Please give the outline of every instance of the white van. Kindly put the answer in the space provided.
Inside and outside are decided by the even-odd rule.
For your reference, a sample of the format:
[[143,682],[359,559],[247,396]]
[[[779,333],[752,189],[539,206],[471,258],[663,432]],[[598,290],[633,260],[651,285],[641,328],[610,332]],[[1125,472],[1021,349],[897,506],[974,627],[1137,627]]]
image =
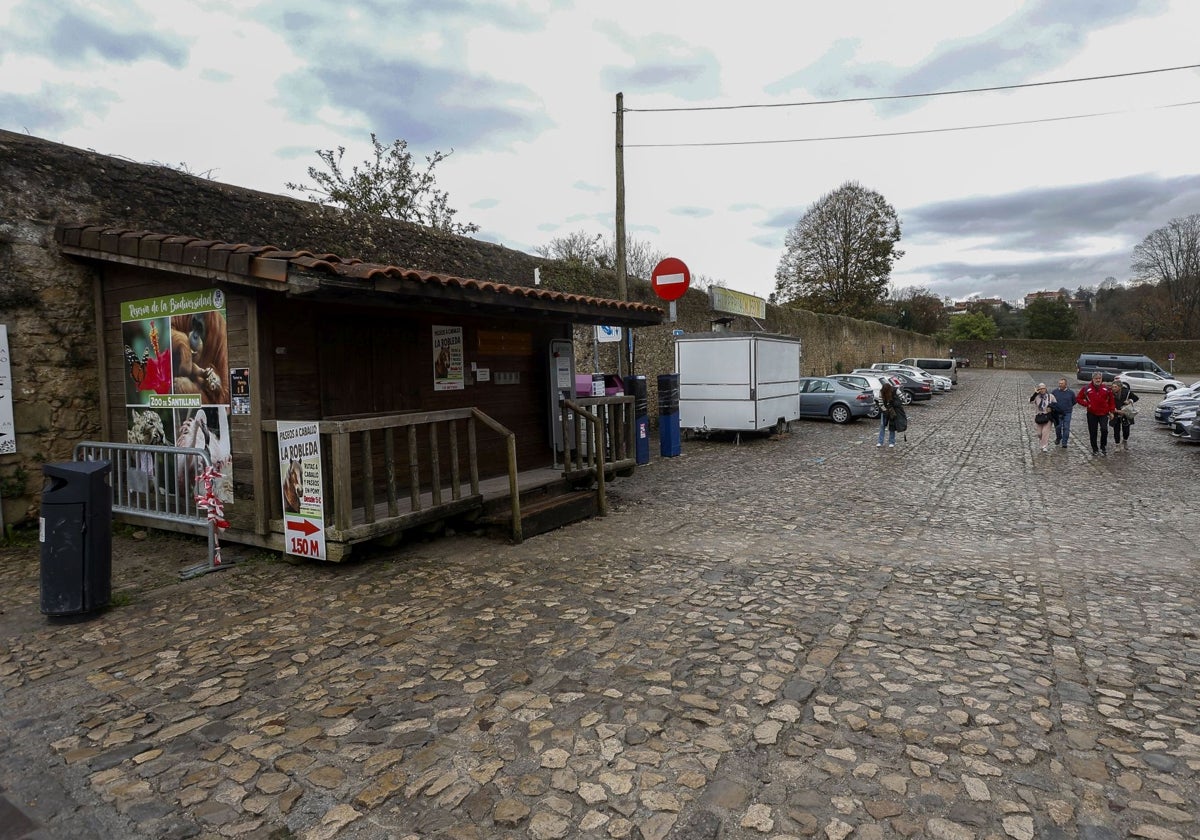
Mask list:
[[912,366],[933,374],[949,377],[954,384],[958,384],[957,371],[957,364],[955,359],[951,358],[938,359],[932,358],[908,358],[900,360],[900,364]]

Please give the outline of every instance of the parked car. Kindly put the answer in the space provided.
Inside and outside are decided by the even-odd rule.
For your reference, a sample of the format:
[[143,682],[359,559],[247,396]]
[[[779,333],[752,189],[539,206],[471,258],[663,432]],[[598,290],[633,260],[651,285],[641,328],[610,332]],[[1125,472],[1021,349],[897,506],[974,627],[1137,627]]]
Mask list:
[[1188,410],[1178,411],[1173,413],[1170,424],[1171,428],[1171,435],[1179,439],[1187,439],[1190,437],[1191,427],[1195,424],[1197,416],[1197,409],[1186,409]]
[[938,393],[950,390],[953,384],[948,377],[910,365],[902,363],[882,363],[884,370],[902,373],[922,382],[930,384],[934,393]]
[[1181,442],[1187,443],[1200,444],[1200,420],[1193,419],[1191,423],[1184,429],[1185,435],[1182,435],[1177,439]]
[[1186,388],[1185,384],[1179,380],[1150,371],[1125,371],[1120,374],[1121,380],[1129,385],[1133,391],[1169,394],[1177,389]]
[[[933,387],[930,383],[919,381],[901,370],[891,369],[883,372],[893,380],[893,385],[899,389],[901,402],[906,405],[914,401],[931,400],[933,395]],[[856,369],[850,373],[858,374],[877,375],[881,372],[875,369]]]
[[935,373],[931,375],[939,391],[948,392],[953,389],[953,382],[949,377]]
[[[874,400],[880,400],[884,380],[879,376],[875,376],[863,374],[838,374],[828,377],[854,387],[872,390]],[[879,414],[879,408],[877,403],[873,402],[872,408],[867,416],[871,418],[877,418]]]
[[1171,425],[1171,417],[1174,412],[1189,409],[1193,409],[1200,405],[1200,395],[1171,401],[1165,400],[1155,409],[1154,416],[1155,421],[1162,424]]
[[1162,403],[1167,403],[1183,399],[1189,399],[1195,397],[1200,396],[1200,379],[1198,381],[1189,386],[1182,387],[1175,390],[1165,396]]
[[874,405],[874,396],[871,390],[849,385],[829,377],[803,377],[800,379],[799,410],[800,417],[812,417],[827,418],[838,424],[844,424],[869,415]]
[[933,376],[929,373],[916,367],[895,362],[872,363],[872,369],[886,371],[898,371],[905,374],[919,381],[926,382],[932,385],[933,381]]

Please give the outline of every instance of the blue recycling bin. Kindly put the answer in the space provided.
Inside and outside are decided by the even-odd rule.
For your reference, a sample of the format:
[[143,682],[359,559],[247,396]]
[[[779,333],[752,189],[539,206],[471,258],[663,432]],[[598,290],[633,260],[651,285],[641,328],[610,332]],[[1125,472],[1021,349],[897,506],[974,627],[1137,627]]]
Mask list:
[[663,457],[675,457],[681,455],[681,437],[679,408],[680,380],[679,373],[658,375],[658,387],[660,454]]
[[646,377],[642,375],[632,375],[624,378],[626,393],[634,398],[634,409],[635,461],[638,466],[647,465],[650,459],[649,444],[648,397],[648,387]]

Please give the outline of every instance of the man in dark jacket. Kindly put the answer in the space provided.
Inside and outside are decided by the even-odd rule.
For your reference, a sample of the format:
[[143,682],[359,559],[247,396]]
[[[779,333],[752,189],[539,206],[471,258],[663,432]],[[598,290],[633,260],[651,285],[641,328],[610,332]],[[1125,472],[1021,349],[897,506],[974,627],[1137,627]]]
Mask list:
[[[1109,420],[1115,413],[1115,405],[1112,391],[1103,381],[1103,374],[1098,371],[1093,373],[1091,382],[1085,385],[1079,390],[1076,402],[1087,409],[1087,419],[1090,442],[1093,456],[1100,455],[1107,455],[1107,444]],[[1096,445],[1099,432],[1099,446]]]
[[1076,402],[1075,392],[1068,387],[1067,378],[1059,378],[1058,387],[1050,392],[1054,399],[1052,406],[1052,415],[1055,425],[1055,444],[1067,449],[1068,445],[1073,408]]

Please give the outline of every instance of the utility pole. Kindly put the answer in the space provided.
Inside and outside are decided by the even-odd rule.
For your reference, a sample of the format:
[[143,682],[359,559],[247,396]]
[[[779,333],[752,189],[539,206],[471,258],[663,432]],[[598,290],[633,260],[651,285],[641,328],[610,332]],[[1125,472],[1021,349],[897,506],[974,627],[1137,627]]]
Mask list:
[[[623,92],[617,92],[616,97],[615,147],[616,198],[615,219],[615,267],[618,298],[623,301],[628,300],[626,265],[625,200],[623,145]],[[632,327],[625,327],[626,339],[620,342],[618,353],[618,373],[622,375],[623,358],[629,372],[633,372],[632,347]],[[628,348],[629,356],[625,356]]]
[[623,92],[617,92],[616,98],[615,162],[616,184],[615,235],[616,242],[615,265],[618,298],[623,301],[628,299],[626,267],[625,199],[623,148]]

